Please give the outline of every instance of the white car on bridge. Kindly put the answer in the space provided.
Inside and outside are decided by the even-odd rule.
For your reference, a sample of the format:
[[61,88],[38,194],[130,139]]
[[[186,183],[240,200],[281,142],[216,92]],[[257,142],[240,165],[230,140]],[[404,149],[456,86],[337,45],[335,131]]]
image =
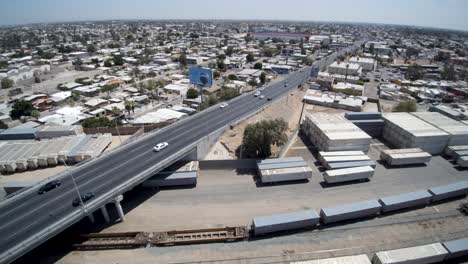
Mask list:
[[162,143],[158,143],[153,149],[155,152],[159,152],[160,151],[168,146],[168,143],[166,142],[160,142]]

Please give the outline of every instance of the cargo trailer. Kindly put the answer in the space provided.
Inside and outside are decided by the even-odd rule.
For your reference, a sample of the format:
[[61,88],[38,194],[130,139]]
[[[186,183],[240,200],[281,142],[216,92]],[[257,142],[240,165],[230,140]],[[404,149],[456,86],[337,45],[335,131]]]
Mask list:
[[426,152],[422,152],[418,153],[410,153],[394,154],[390,154],[387,163],[392,166],[410,165],[419,164],[424,164],[430,162],[432,155]]
[[340,169],[356,167],[369,166],[370,166],[375,169],[376,165],[376,164],[374,161],[370,160],[368,161],[359,161],[345,162],[341,162],[331,163],[327,164],[327,169],[331,170],[336,169]]
[[356,167],[340,169],[328,170],[324,173],[324,180],[328,183],[335,183],[351,181],[360,180],[367,180],[372,178],[375,170],[370,166],[364,166],[360,167]]
[[324,162],[323,158],[326,157],[345,156],[355,156],[364,155],[366,154],[362,151],[320,151],[318,157],[320,162],[323,163],[325,163]]
[[431,200],[432,201],[438,201],[450,198],[461,196],[468,194],[468,181],[462,181],[454,183],[445,185],[431,188],[428,190],[433,196]]
[[380,203],[376,200],[368,200],[349,204],[332,207],[326,208],[322,208],[320,212],[321,219],[324,224],[332,223],[341,221],[354,219],[359,218],[364,218],[378,215],[382,207]]
[[380,159],[386,161],[389,159],[389,155],[394,154],[414,153],[419,153],[424,151],[419,148],[405,148],[403,149],[392,149],[382,150],[380,154]]
[[320,223],[320,217],[315,210],[306,210],[304,211],[300,211],[288,213],[265,216],[255,217],[252,222],[252,229],[255,235],[259,235],[282,231],[314,227]]
[[458,145],[456,146],[448,146],[445,151],[445,154],[450,157],[453,157],[455,155],[455,151],[461,151],[468,150],[468,145]]
[[371,262],[369,258],[364,254],[360,254],[362,255],[357,255],[341,257],[312,260],[295,262],[291,262],[291,264],[371,264]]
[[339,162],[343,162],[362,161],[368,161],[371,159],[366,155],[358,155],[354,156],[327,156],[323,157],[323,165],[326,166],[330,163]]
[[464,239],[460,239],[449,241],[447,241],[442,243],[449,253],[449,258],[456,258],[464,256],[468,256],[468,238],[462,238]]
[[463,168],[468,168],[468,156],[460,156],[462,157],[458,157],[457,161],[457,165],[458,165]]
[[386,212],[404,209],[414,207],[427,205],[430,201],[432,197],[432,194],[425,190],[418,191],[391,196],[384,197],[378,200],[382,206],[382,212]]
[[443,247],[441,243],[435,243],[431,244],[413,247],[397,249],[393,250],[376,252],[372,260],[372,263],[377,264],[391,264],[395,263],[402,264],[419,264],[434,263],[443,261],[448,255],[448,251]]
[[310,167],[304,166],[305,167],[282,168],[274,169],[260,170],[260,178],[262,183],[270,183],[288,181],[298,181],[302,180],[304,181],[310,179],[312,176],[312,171]]

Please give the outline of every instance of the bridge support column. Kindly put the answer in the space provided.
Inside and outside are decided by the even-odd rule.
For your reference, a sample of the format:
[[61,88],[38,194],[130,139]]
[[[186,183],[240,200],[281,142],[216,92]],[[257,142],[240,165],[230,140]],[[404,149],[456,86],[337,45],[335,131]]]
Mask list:
[[106,207],[105,205],[99,209],[101,210],[101,211],[103,215],[106,222],[108,223],[110,222],[110,218]]
[[95,223],[95,218],[93,214],[94,213],[90,213],[88,216],[88,220],[89,219],[91,223]]
[[121,222],[125,221],[125,218],[123,210],[121,206],[120,201],[124,200],[123,199],[123,195],[119,195],[114,201],[117,211],[119,215],[120,220]]

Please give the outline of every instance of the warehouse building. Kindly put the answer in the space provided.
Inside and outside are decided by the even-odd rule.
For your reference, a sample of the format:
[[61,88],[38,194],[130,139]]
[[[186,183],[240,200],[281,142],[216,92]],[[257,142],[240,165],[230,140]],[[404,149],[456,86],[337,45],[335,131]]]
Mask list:
[[349,62],[352,63],[360,65],[363,71],[373,71],[375,67],[376,63],[376,61],[375,60],[371,58],[353,57],[351,58],[350,58]]
[[361,74],[362,73],[362,69],[360,65],[359,64],[351,63],[338,62],[334,62],[329,66],[328,67],[328,72],[331,74],[350,75],[357,76]]
[[450,135],[438,128],[409,113],[387,113],[383,115],[384,122],[383,137],[394,146],[398,148],[419,148],[431,154],[441,154],[449,142]]
[[450,138],[448,144],[452,146],[468,144],[468,126],[462,123],[437,112],[414,112],[413,115],[438,128],[449,134]]
[[341,115],[335,114],[314,113],[314,114],[307,113],[302,124],[302,131],[315,145],[320,151],[358,150],[368,152],[371,137],[350,121]]

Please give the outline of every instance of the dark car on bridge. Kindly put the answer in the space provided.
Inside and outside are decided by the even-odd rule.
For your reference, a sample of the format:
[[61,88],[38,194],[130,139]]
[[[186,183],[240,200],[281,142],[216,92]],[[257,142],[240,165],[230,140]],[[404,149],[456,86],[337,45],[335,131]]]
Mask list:
[[[96,194],[92,192],[88,192],[81,195],[81,200],[85,203],[89,200],[93,198],[95,195]],[[80,198],[78,197],[72,201],[74,202],[72,203],[73,207],[79,206],[81,203]]]
[[40,188],[38,192],[39,195],[41,195],[58,187],[61,185],[61,181],[59,180],[54,180],[52,181],[51,181],[41,187]]

